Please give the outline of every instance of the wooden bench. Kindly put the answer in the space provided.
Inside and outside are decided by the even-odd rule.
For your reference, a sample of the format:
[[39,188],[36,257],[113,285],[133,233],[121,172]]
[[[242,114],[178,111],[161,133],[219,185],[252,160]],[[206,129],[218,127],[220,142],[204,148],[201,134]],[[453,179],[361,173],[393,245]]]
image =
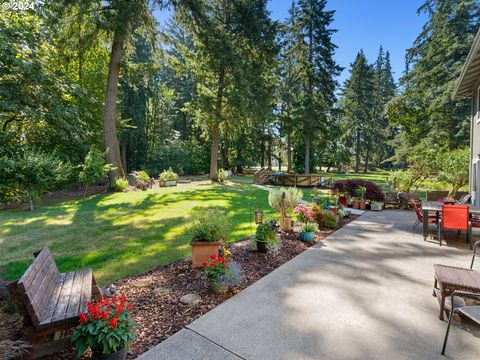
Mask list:
[[59,340],[61,331],[76,326],[80,314],[86,312],[86,305],[92,298],[99,299],[101,294],[91,269],[86,269],[65,273],[60,273],[49,249],[45,247],[36,257],[25,273],[19,280],[9,283],[8,287],[22,316],[28,338],[32,344],[31,359],[41,357],[61,350],[70,343],[69,336]]

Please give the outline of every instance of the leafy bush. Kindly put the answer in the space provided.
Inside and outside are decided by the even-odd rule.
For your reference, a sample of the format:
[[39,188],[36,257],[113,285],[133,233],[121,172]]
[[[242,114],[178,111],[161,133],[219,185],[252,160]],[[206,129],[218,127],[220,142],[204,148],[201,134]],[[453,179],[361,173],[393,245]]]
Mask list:
[[231,229],[231,225],[226,213],[223,209],[208,207],[206,208],[193,208],[191,214],[191,223],[190,230],[193,240],[209,242],[224,241],[226,240]]
[[112,181],[110,185],[111,189],[117,192],[121,192],[125,191],[128,187],[129,186],[128,181],[127,179],[120,178]]
[[376,184],[370,181],[363,180],[359,179],[352,179],[350,180],[341,180],[337,181],[332,185],[331,190],[333,193],[338,194],[338,193],[347,194],[351,197],[355,197],[356,195],[355,191],[359,186],[367,188],[365,194],[366,200],[370,200],[383,201],[385,196],[381,188]]
[[103,153],[95,147],[92,147],[86,156],[84,162],[80,167],[81,170],[78,177],[78,181],[85,186],[84,198],[85,196],[89,185],[93,185],[106,178],[107,174],[112,168],[112,164],[106,164],[105,158],[105,154]]
[[256,232],[252,239],[252,245],[256,245],[257,241],[265,242],[267,247],[268,251],[275,251],[279,248],[280,244],[279,238],[277,236],[277,231],[279,226],[275,220],[270,220],[262,223],[257,226]]
[[227,180],[228,178],[228,173],[227,171],[223,169],[219,169],[219,171],[217,173],[217,179],[222,182]]
[[277,212],[281,213],[282,217],[285,217],[291,214],[294,208],[298,205],[301,200],[303,196],[303,192],[295,187],[291,187],[286,189],[282,188],[278,190],[274,190],[270,192],[268,198],[270,206]]
[[455,198],[456,192],[469,183],[469,167],[470,151],[468,147],[465,148],[461,148],[446,152],[440,153],[438,162],[441,166],[439,171],[438,180],[446,182],[453,186],[448,196],[450,198]]
[[297,220],[303,223],[306,223],[314,221],[313,216],[313,210],[308,207],[305,205],[301,204],[296,207],[294,213],[297,214]]
[[30,200],[30,209],[33,210],[33,200],[37,199],[42,195],[49,191],[55,190],[66,183],[70,176],[72,169],[69,163],[65,163],[53,154],[46,154],[32,150],[27,150],[20,153],[0,156],[0,201],[25,200]]
[[159,178],[164,181],[175,181],[178,179],[178,175],[172,170],[172,168],[167,169],[169,170],[164,170],[164,171],[160,173]]
[[147,172],[143,170],[139,171],[138,170],[137,176],[139,179],[145,182],[149,183],[151,180],[151,179]]
[[337,215],[332,212],[328,210],[323,209],[315,205],[314,206],[312,210],[313,210],[313,217],[320,228],[336,229],[338,224],[338,219]]
[[360,200],[365,200],[366,192],[367,190],[365,186],[358,186],[355,190],[355,197]]

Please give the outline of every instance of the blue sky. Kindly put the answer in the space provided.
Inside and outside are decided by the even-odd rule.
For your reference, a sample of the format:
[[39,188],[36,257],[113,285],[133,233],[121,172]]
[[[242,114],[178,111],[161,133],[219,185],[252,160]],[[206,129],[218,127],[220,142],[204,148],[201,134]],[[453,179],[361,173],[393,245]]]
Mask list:
[[[336,10],[332,27],[338,30],[334,37],[334,42],[338,47],[335,58],[340,65],[345,68],[339,79],[341,85],[348,76],[348,68],[359,50],[363,49],[370,62],[375,61],[379,46],[383,45],[385,49],[390,51],[393,71],[396,81],[401,76],[405,65],[404,57],[406,49],[411,46],[426,20],[424,15],[417,15],[416,10],[422,4],[424,0],[329,0],[327,6],[328,10]],[[288,10],[291,4],[291,0],[270,0],[268,6],[273,19],[284,21],[288,16]],[[161,22],[169,15],[156,13],[156,16]]]

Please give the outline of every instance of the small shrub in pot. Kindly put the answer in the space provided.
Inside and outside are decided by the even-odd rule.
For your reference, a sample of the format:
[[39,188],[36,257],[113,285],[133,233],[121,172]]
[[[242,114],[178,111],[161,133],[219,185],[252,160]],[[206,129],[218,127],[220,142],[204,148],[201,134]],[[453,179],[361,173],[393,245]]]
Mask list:
[[266,253],[269,251],[273,252],[277,251],[280,246],[280,242],[278,238],[277,233],[279,227],[276,220],[270,220],[262,223],[257,226],[256,232],[252,239],[252,244],[256,247],[258,251],[262,253]]
[[223,242],[226,240],[231,229],[231,223],[225,211],[219,208],[208,207],[206,208],[193,208],[191,214],[191,219],[190,232],[192,236],[191,247],[192,245],[192,267],[201,267],[203,263],[208,261],[212,255],[217,255]]
[[229,289],[240,285],[242,281],[241,266],[235,262],[218,256],[211,255],[210,262],[203,262],[204,271],[209,283],[211,290],[216,293],[226,293]]
[[169,170],[165,170],[160,173],[159,177],[160,181],[159,180],[160,186],[176,186],[178,177],[178,174],[173,171],[172,168],[167,169]]

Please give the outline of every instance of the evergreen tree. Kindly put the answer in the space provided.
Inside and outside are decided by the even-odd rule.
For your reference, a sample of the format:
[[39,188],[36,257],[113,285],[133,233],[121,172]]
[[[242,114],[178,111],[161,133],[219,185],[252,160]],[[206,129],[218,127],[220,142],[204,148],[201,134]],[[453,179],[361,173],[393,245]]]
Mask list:
[[345,81],[342,92],[342,97],[340,101],[343,112],[343,117],[342,121],[344,130],[344,136],[348,145],[354,148],[355,160],[355,172],[359,172],[361,155],[370,142],[373,118],[374,80],[374,71],[368,63],[366,58],[362,50],[356,56],[355,62],[351,64],[350,77]]
[[304,172],[309,175],[311,166],[311,158],[312,140],[316,138],[318,131],[322,131],[325,136],[327,119],[331,112],[335,99],[335,91],[337,84],[335,77],[340,74],[341,69],[336,63],[333,57],[336,47],[332,41],[332,36],[335,31],[329,27],[333,21],[334,11],[326,11],[326,0],[300,0],[296,10],[291,12],[296,14],[295,21],[293,28],[295,39],[293,50],[295,54],[295,77],[302,87],[302,91],[296,111],[296,116],[302,120],[302,140],[304,147]]
[[403,92],[393,99],[388,106],[388,112],[390,119],[406,133],[408,141],[405,146],[410,147],[423,138],[430,138],[433,142],[453,148],[468,142],[470,105],[469,101],[451,101],[451,95],[464,63],[479,25],[479,2],[472,0],[428,0],[417,10],[427,14],[428,19],[421,32],[407,53],[407,69],[399,84],[404,88]]

